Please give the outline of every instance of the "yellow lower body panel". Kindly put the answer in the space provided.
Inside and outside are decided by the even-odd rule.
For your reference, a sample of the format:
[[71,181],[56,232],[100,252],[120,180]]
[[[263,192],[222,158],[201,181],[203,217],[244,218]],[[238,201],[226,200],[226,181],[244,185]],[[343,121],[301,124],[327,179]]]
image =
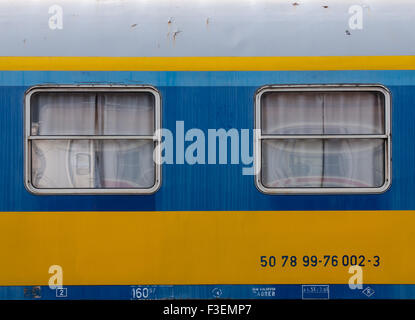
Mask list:
[[241,212],[216,211],[211,212],[0,212],[0,285],[47,285],[50,276],[48,272],[51,265],[60,265],[63,270],[63,285],[189,284],[316,284],[320,283],[347,284],[350,278],[349,267],[355,260],[362,264],[364,283],[379,284],[415,284],[415,211],[291,211]]

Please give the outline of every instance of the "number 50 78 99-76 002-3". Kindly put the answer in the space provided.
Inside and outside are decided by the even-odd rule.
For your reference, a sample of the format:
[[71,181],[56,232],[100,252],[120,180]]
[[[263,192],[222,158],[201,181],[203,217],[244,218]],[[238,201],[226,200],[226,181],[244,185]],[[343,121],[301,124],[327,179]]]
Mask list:
[[260,266],[264,268],[285,267],[337,267],[341,266],[346,267],[356,265],[363,267],[379,267],[381,258],[377,255],[370,256],[360,255],[324,255],[320,256],[316,255],[306,255],[302,256],[290,255],[277,256],[272,255],[268,256],[260,256]]

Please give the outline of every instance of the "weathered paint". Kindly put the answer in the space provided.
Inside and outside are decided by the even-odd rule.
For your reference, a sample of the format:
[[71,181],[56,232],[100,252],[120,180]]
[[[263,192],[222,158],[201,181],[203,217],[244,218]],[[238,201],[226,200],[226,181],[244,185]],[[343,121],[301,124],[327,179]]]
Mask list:
[[[82,56],[139,57],[210,56],[342,56],[411,55],[415,54],[415,45],[412,40],[415,27],[415,7],[412,0],[367,0],[362,3],[351,0],[322,1],[318,0],[298,1],[298,6],[293,6],[294,1],[282,0],[178,0],[174,1],[160,0],[123,0],[107,1],[85,0],[15,0],[0,2],[0,50],[0,56]],[[363,6],[363,29],[352,30],[349,25],[349,8],[355,4]],[[63,29],[50,30],[48,22],[51,15],[47,12],[52,5],[60,5],[63,10]]]

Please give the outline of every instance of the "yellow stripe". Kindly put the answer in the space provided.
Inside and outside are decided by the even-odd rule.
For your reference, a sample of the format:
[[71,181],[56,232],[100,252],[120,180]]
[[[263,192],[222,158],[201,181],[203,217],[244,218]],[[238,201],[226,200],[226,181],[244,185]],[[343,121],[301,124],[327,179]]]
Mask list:
[[364,255],[368,258],[377,255],[381,257],[380,267],[364,267],[364,282],[383,284],[415,284],[415,278],[415,211],[317,212],[273,212],[20,212],[0,212],[0,285],[47,285],[49,266],[57,264],[63,267],[65,285],[166,284],[262,284],[347,283],[350,276],[346,267],[293,267],[264,269],[260,267],[260,255],[295,255],[299,257],[306,255],[336,255],[340,257],[346,254]]
[[44,71],[75,71],[79,70],[98,71],[263,71],[274,70],[279,71],[312,70],[415,70],[415,56],[327,56],[325,57],[0,57],[0,70],[9,71],[26,70],[31,71],[35,70]]

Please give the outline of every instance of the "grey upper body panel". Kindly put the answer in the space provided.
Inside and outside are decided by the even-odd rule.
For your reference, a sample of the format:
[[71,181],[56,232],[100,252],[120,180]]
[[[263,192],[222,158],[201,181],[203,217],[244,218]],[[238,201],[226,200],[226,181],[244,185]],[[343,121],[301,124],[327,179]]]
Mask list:
[[[0,56],[168,56],[336,56],[359,55],[415,55],[415,0],[368,0],[364,1],[346,0],[331,1],[327,0],[179,0],[61,0],[49,1],[10,0],[0,2]],[[353,4],[362,7],[362,29],[350,28],[349,21],[353,14],[348,11]],[[62,8],[62,29],[51,29],[48,22],[55,13],[48,10],[56,4]]]

